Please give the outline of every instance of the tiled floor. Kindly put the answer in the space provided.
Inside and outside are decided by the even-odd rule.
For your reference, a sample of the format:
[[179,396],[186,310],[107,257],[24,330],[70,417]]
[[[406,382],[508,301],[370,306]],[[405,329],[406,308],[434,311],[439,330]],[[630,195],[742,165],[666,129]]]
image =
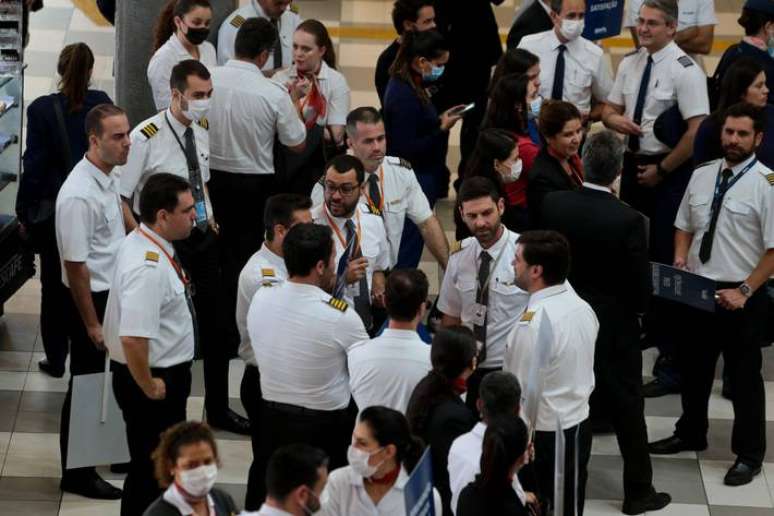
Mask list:
[[[118,514],[118,502],[93,502],[77,496],[61,494],[57,486],[60,472],[57,430],[60,410],[66,388],[66,379],[56,380],[37,372],[37,362],[43,357],[38,325],[39,283],[33,279],[5,305],[6,314],[0,321],[0,515],[76,515],[81,516]],[[684,453],[674,457],[653,459],[656,487],[671,493],[675,502],[659,514],[686,516],[774,516],[774,450],[767,454],[764,472],[752,484],[735,489],[722,486],[722,477],[733,458],[729,449],[732,409],[730,403],[720,397],[718,383],[710,404],[711,429],[709,450],[701,453]],[[24,95],[27,102],[54,89],[57,54],[63,44],[82,40],[89,44],[96,55],[93,86],[113,93],[113,28],[95,24],[88,15],[72,6],[93,3],[79,0],[46,0],[46,8],[31,17],[32,36],[27,52],[28,67]],[[386,0],[297,0],[303,17],[322,19],[331,29],[337,44],[340,67],[352,86],[352,106],[373,105],[377,97],[372,91],[372,66],[379,52],[388,43],[390,2]],[[622,495],[620,454],[613,436],[595,437],[588,489],[586,514],[590,516],[619,514]],[[241,504],[251,455],[249,440],[220,431],[218,437],[223,466],[219,479]],[[647,401],[646,413],[651,440],[669,435],[681,410],[677,395]],[[721,25],[716,29],[716,44],[737,40],[741,32],[735,21],[742,0],[716,0]],[[201,366],[196,365],[193,394],[189,401],[189,418],[201,418],[203,403]],[[242,369],[240,361],[232,361],[230,393],[233,408],[242,410],[237,398]],[[627,50],[627,33],[606,46],[614,67]],[[765,367],[769,404],[774,398],[774,354],[767,349]],[[495,10],[504,34],[514,12],[514,0],[507,0]],[[446,230],[453,230],[448,201],[438,205],[438,212]],[[438,269],[428,258],[423,264],[437,290]],[[768,436],[774,439],[774,410],[768,410]],[[121,477],[104,471],[104,476],[120,487]],[[449,158],[452,165],[457,161],[458,149],[453,145]],[[654,356],[647,352],[644,371],[649,371]],[[706,60],[708,69],[715,67],[718,53]]]

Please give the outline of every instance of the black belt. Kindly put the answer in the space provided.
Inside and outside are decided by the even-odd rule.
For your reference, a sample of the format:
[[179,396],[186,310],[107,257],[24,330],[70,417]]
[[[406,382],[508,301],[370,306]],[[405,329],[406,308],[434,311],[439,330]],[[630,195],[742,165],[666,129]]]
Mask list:
[[298,415],[321,416],[330,416],[343,414],[347,414],[347,409],[325,410],[312,409],[300,406],[264,400],[264,403],[269,407],[286,413]]
[[[187,361],[182,363],[162,368],[156,367],[151,367],[150,369],[151,373],[160,373],[174,371],[182,369],[187,369],[191,367],[192,361]],[[113,360],[111,360],[111,371],[120,371],[125,372],[131,374],[127,365]]]

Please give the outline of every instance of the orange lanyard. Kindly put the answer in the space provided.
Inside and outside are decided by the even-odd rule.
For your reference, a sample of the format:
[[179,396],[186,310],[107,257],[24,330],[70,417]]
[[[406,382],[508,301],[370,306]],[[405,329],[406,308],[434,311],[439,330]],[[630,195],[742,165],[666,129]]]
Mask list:
[[190,282],[190,281],[184,270],[180,266],[159,242],[146,232],[140,227],[138,225],[137,231],[143,235],[159,248],[164,254],[167,258],[177,274],[182,283],[187,286]]
[[[328,211],[327,205],[324,205],[324,211],[329,225],[337,236],[345,251],[347,247],[347,242],[340,230]],[[361,228],[359,210],[358,212],[356,207],[355,216],[357,220],[356,237],[355,246],[353,250],[353,256],[356,252],[360,245],[361,237]]]
[[379,185],[381,196],[379,206],[376,206],[371,197],[369,192],[366,192],[365,195],[368,201],[369,205],[373,208],[378,209],[380,215],[383,211],[384,203],[384,181],[383,166],[380,166],[379,173]]

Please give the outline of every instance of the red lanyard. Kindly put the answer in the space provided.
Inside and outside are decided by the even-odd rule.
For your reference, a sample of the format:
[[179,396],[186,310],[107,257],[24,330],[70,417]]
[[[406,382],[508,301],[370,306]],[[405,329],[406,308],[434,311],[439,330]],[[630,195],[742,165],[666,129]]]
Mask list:
[[143,235],[158,247],[164,254],[167,258],[177,274],[182,283],[187,286],[190,282],[190,280],[182,268],[173,258],[160,243],[149,234],[142,229],[139,225],[136,230]]
[[[336,234],[341,244],[343,249],[346,250],[347,246],[347,242],[337,225],[328,212],[327,205],[323,205],[323,210],[325,214],[330,227],[331,227]],[[361,239],[361,228],[359,212],[356,207],[355,216],[357,220],[356,239],[355,246],[353,250],[353,256],[359,247]]]
[[369,205],[373,208],[378,209],[380,215],[383,211],[384,203],[384,183],[383,166],[380,166],[379,173],[379,185],[381,196],[379,206],[376,206],[371,197],[369,192],[366,192],[365,195],[368,201]]

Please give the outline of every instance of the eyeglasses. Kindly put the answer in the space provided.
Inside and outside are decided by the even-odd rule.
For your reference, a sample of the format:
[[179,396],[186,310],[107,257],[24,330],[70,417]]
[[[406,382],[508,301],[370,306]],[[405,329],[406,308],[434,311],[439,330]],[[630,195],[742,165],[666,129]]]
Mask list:
[[344,195],[350,195],[357,191],[359,191],[360,185],[356,184],[347,183],[339,185],[328,182],[324,182],[324,187],[326,191],[332,194],[338,192]]

